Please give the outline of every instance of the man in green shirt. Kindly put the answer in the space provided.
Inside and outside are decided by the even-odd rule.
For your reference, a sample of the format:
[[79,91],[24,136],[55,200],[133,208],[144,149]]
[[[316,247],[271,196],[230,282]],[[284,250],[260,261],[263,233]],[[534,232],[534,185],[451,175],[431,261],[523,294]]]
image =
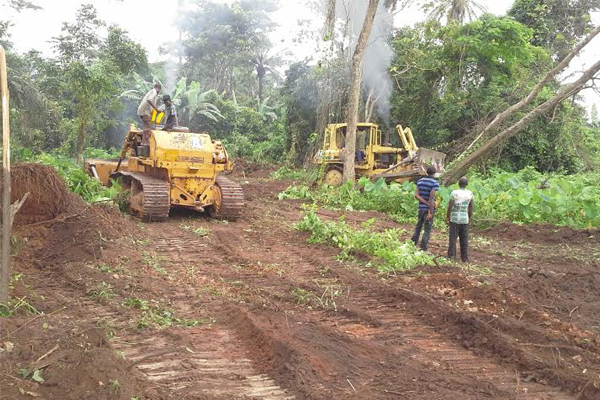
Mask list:
[[468,181],[466,177],[462,177],[459,181],[459,189],[452,191],[448,207],[447,216],[447,222],[449,225],[449,239],[448,258],[452,259],[456,259],[456,245],[457,239],[460,239],[461,260],[464,262],[469,262],[468,249],[468,232],[473,210],[473,193],[466,188]]

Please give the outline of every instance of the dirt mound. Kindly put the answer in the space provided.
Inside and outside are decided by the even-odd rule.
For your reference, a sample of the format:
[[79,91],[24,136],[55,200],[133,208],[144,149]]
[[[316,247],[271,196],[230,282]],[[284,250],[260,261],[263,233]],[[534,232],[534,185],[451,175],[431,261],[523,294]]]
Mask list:
[[[80,323],[72,319],[47,316],[27,325],[26,333],[3,340],[3,346],[11,351],[4,351],[0,368],[3,376],[2,385],[3,397],[18,399],[34,398],[74,400],[79,399],[119,399],[128,400],[139,392],[140,382],[139,372],[131,369],[127,369],[127,365],[111,348],[102,329],[92,322]],[[32,318],[2,318],[3,332],[14,332]],[[19,379],[25,375],[27,379]]]
[[72,193],[53,167],[39,164],[26,163],[15,165],[11,175],[12,193],[12,202],[19,200],[29,193],[28,198],[16,215],[13,228],[18,241],[15,250],[17,258],[29,264],[39,266],[57,262],[82,261],[99,258],[102,251],[110,241],[140,231],[136,224],[127,216],[122,215],[115,206],[87,204],[78,196]]
[[21,200],[28,192],[28,198],[21,208],[14,221],[15,226],[19,226],[42,222],[51,220],[64,213],[79,210],[86,205],[81,199],[69,191],[65,183],[52,166],[31,163],[15,164],[11,172],[11,203]]

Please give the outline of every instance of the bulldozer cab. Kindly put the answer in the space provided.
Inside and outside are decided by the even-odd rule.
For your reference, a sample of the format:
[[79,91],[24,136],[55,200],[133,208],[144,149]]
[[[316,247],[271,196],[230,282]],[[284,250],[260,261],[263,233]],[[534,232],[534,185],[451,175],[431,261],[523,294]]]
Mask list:
[[[387,168],[400,160],[402,155],[406,156],[408,153],[402,149],[394,148],[376,124],[370,123],[358,123],[357,128],[355,150],[355,158],[356,168],[363,171]],[[347,124],[331,124],[326,127],[324,138],[323,148],[315,157],[315,163],[321,163],[334,164],[343,162],[344,155],[342,150],[346,147]]]
[[[327,126],[324,141],[324,150],[340,150],[344,149],[346,144],[347,124],[335,124]],[[372,124],[359,124],[357,128],[356,141],[356,150],[366,150],[368,145],[374,142],[373,136],[377,134],[377,126]]]

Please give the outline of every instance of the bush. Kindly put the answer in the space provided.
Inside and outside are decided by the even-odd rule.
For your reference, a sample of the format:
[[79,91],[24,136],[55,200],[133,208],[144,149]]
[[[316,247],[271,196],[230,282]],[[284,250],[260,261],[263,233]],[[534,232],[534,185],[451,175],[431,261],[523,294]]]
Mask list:
[[307,182],[315,182],[318,176],[319,170],[315,168],[311,169],[307,169],[299,170],[290,168],[286,166],[283,166],[278,169],[270,174],[270,179],[291,180],[298,180]]
[[[517,173],[511,173],[497,170],[486,176],[476,175],[470,177],[469,188],[475,195],[474,225],[488,225],[504,221],[526,224],[535,223],[545,223],[576,228],[600,227],[600,177],[595,174],[562,175],[554,174],[543,175],[530,168],[526,168]],[[349,210],[372,210],[390,214],[403,221],[412,220],[416,213],[417,204],[414,198],[415,184],[408,182],[401,184],[393,183],[388,185],[381,179],[374,184],[366,178],[361,178],[355,188],[351,183],[337,188],[324,186],[312,191],[306,185],[292,186],[279,194],[279,199],[292,198],[309,200],[327,207]],[[446,209],[451,192],[456,186],[439,188],[442,210]]]
[[30,161],[53,166],[64,180],[71,191],[80,196],[86,201],[91,202],[98,202],[116,199],[121,187],[114,181],[112,187],[108,188],[102,185],[99,180],[95,179],[90,176],[73,160],[67,157],[54,154],[44,153],[35,157]]
[[[325,243],[335,245],[341,249],[340,257],[347,258],[354,254],[361,253],[376,257],[376,267],[379,273],[393,273],[397,271],[408,270],[418,266],[431,265],[435,264],[433,256],[416,248],[411,241],[400,242],[399,237],[404,231],[397,229],[389,229],[382,232],[374,232],[367,229],[356,230],[351,228],[344,222],[333,222],[323,221],[316,215],[315,206],[306,211],[303,219],[295,225],[296,229],[310,232],[309,243]],[[373,219],[365,223],[365,229],[374,223]]]

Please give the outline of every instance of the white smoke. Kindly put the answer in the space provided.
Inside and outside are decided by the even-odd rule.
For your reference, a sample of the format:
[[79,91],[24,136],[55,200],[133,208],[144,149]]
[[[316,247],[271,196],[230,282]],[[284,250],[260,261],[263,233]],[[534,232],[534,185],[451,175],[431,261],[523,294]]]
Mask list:
[[363,84],[368,92],[373,91],[375,99],[377,97],[376,107],[379,114],[386,124],[389,125],[390,119],[391,99],[393,83],[390,74],[390,68],[395,56],[395,54],[390,44],[390,38],[392,33],[393,23],[393,18],[390,12],[384,7],[383,2],[380,0],[378,10],[363,62]]
[[166,82],[163,83],[166,85],[165,94],[170,94],[172,95],[178,80],[180,76],[180,65],[178,59],[174,58],[178,55],[172,53],[165,63]]
[[[375,103],[377,112],[388,126],[390,121],[391,98],[393,85],[390,73],[390,67],[395,55],[390,43],[393,26],[393,17],[384,5],[384,1],[380,0],[372,31],[366,46],[363,62],[363,70],[362,83],[367,95],[371,92]],[[337,0],[336,7],[336,18],[341,19],[347,30],[350,38],[349,48],[351,57],[357,40],[363,25],[368,3],[363,0]]]

